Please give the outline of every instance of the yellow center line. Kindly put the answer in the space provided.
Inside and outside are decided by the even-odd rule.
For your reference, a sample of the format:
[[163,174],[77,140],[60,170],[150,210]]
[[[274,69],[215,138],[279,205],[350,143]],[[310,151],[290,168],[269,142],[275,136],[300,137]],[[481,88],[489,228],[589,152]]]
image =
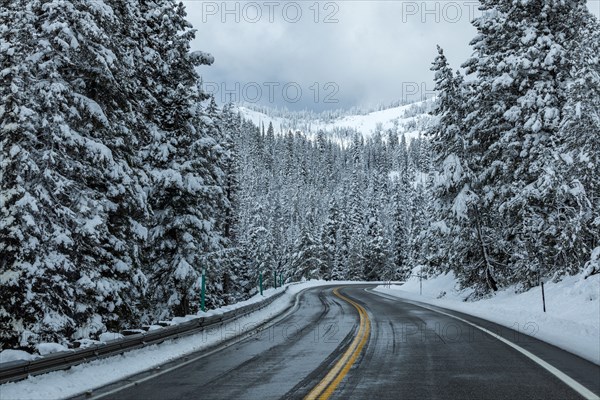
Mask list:
[[339,293],[340,288],[337,288],[332,291],[338,297],[354,306],[358,310],[360,319],[358,332],[353,341],[343,355],[326,375],[308,394],[304,400],[323,399],[328,399],[332,394],[347,374],[354,363],[360,354],[369,337],[370,331],[370,322],[366,310],[359,304]]

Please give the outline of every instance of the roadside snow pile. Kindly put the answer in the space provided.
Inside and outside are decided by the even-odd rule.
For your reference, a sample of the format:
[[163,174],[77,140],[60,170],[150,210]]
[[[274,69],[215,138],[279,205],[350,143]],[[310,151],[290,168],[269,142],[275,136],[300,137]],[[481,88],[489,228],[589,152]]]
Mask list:
[[100,342],[104,342],[105,343],[114,340],[120,339],[124,337],[124,335],[118,333],[110,332],[105,332],[100,335],[99,340]]
[[592,255],[590,260],[586,265],[586,269],[584,273],[585,276],[589,276],[595,273],[600,273],[600,246],[598,246],[592,251]]
[[14,361],[21,360],[25,360],[29,361],[40,357],[28,353],[24,351],[20,350],[16,350],[8,349],[0,352],[0,363],[4,363]]
[[[45,400],[71,397],[76,395],[158,366],[175,359],[216,345],[224,341],[251,331],[258,326],[282,313],[299,292],[305,289],[326,284],[354,284],[358,282],[341,282],[309,281],[298,284],[290,284],[284,294],[262,309],[225,324],[217,329],[209,329],[200,333],[135,350],[129,351],[121,355],[93,361],[73,367],[65,371],[58,371],[31,377],[22,381],[0,385],[0,396],[2,400],[16,399]],[[219,314],[249,304],[263,300],[285,288],[264,290],[263,296],[257,295],[246,301],[204,313],[200,316]],[[5,362],[21,359],[25,357],[36,358],[28,353],[16,354],[14,350],[6,350],[0,353],[0,359]]]
[[67,351],[68,349],[67,347],[56,343],[39,343],[36,347],[37,350],[40,355],[46,355],[54,353],[63,351]]
[[510,287],[496,293],[492,298],[467,303],[463,300],[470,294],[472,290],[458,290],[458,285],[453,273],[422,280],[423,295],[419,295],[420,282],[418,277],[411,277],[406,283],[389,287],[379,286],[374,290],[402,298],[423,302],[472,315],[515,329],[520,327],[523,333],[530,333],[524,327],[536,326],[535,337],[578,355],[600,365],[600,274],[590,276],[585,279],[583,274],[563,278],[560,282],[549,282],[544,284],[547,313],[543,313],[541,288],[537,287],[523,293],[515,293],[516,287]]

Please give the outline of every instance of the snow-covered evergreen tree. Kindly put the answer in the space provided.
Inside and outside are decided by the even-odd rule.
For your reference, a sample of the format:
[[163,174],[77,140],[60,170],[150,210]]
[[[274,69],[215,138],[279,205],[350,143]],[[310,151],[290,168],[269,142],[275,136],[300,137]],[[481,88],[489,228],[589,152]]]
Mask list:
[[[194,37],[194,32],[186,19],[182,3],[178,5],[172,0],[156,0],[143,4],[141,11],[147,24],[144,34],[142,57],[150,64],[145,71],[143,85],[155,108],[148,117],[148,128],[153,136],[146,160],[146,167],[152,178],[152,186],[149,192],[149,202],[152,209],[147,258],[152,294],[151,305],[157,317],[163,318],[168,315],[182,316],[198,310],[199,279],[202,269],[207,269],[212,284],[221,276],[207,265],[202,256],[222,249],[222,235],[217,217],[227,204],[223,191],[224,179],[220,159],[224,151],[218,140],[220,136],[218,121],[214,121],[197,104],[208,97],[198,90],[199,77],[195,71],[195,66],[211,64],[213,60],[209,54],[190,52],[190,42]],[[214,301],[209,297],[209,305]]]
[[115,29],[131,19],[134,23],[139,16],[129,7],[98,7],[88,1],[72,0],[50,3],[39,0],[7,2],[2,10],[4,20],[12,23],[1,25],[3,77],[2,92],[2,190],[0,251],[2,255],[2,304],[3,344],[13,346],[28,346],[39,340],[61,341],[70,336],[84,337],[109,329],[117,329],[139,320],[141,314],[139,307],[146,279],[141,272],[139,246],[145,235],[143,221],[145,214],[144,174],[140,171],[138,153],[144,134],[137,130],[137,110],[134,98],[127,36]]
[[577,170],[586,169],[587,158],[577,167],[575,160],[580,149],[591,146],[581,144],[589,135],[572,135],[571,131],[577,124],[576,109],[581,103],[572,96],[581,92],[572,77],[581,74],[593,79],[594,57],[581,51],[580,45],[597,31],[597,23],[587,10],[584,1],[561,2],[541,0],[522,2],[487,0],[482,2],[482,15],[473,21],[479,35],[471,42],[476,52],[464,65],[471,79],[465,84],[459,74],[453,75],[441,50],[432,68],[436,73],[436,88],[439,92],[435,113],[440,121],[430,131],[435,158],[434,206],[436,221],[429,228],[430,236],[441,245],[430,253],[430,262],[439,268],[441,264],[453,269],[465,285],[478,287],[480,293],[495,289],[498,283],[521,282],[527,287],[536,283],[539,276],[578,271],[582,266],[593,242],[593,234],[585,234],[594,210],[587,191]]
[[390,246],[388,240],[385,236],[382,224],[379,218],[378,211],[374,208],[370,208],[367,219],[366,240],[364,250],[364,255],[365,261],[363,267],[363,279],[370,281],[379,280],[389,276],[389,250]]
[[561,170],[561,176],[567,178],[562,182],[558,182],[571,197],[570,214],[564,215],[570,219],[561,221],[560,237],[557,244],[578,241],[580,251],[575,254],[580,264],[582,258],[600,244],[600,109],[598,105],[600,101],[600,27],[597,19],[589,14],[585,20],[576,22],[580,27],[577,37],[567,49],[569,55],[573,60],[566,90],[566,102],[563,112],[563,118],[559,129],[560,141],[555,159]]
[[[473,159],[472,168],[477,175],[479,190],[484,194],[479,211],[481,231],[488,246],[489,262],[494,263],[499,275],[508,280],[532,279],[537,273],[548,274],[577,260],[577,245],[574,241],[564,246],[558,243],[556,234],[562,217],[555,212],[579,202],[570,190],[561,190],[559,183],[563,178],[554,166],[560,139],[559,128],[566,100],[565,85],[574,61],[567,51],[573,40],[578,40],[579,25],[590,17],[584,1],[559,2],[542,0],[515,3],[509,1],[483,1],[483,8],[493,12],[479,18],[474,22],[479,34],[472,43],[475,49],[475,56],[465,64],[468,73],[477,77],[471,86],[472,94],[468,103],[469,151],[480,156]],[[485,231],[494,231],[494,237],[489,236]],[[579,211],[573,210],[572,216]]]
[[434,154],[433,203],[432,201],[433,221],[427,230],[426,242],[429,248],[428,254],[430,266],[436,273],[452,269],[460,276],[464,265],[473,262],[479,263],[480,259],[467,260],[466,253],[480,254],[476,242],[472,239],[476,224],[474,209],[477,205],[478,197],[472,190],[473,176],[469,168],[471,154],[467,151],[464,102],[465,96],[462,76],[458,71],[455,75],[448,64],[442,49],[438,46],[438,54],[431,69],[435,72],[435,89],[439,92],[436,104],[432,112],[438,119],[438,123],[432,126],[428,134]]
[[323,279],[330,280],[333,272],[337,265],[338,236],[340,231],[340,215],[336,199],[333,196],[329,202],[329,207],[327,217],[323,226],[321,237],[321,268],[320,275]]
[[314,234],[315,225],[313,216],[310,214],[306,216],[305,223],[302,228],[300,235],[295,243],[293,252],[291,258],[291,269],[296,280],[307,279],[314,279],[320,277],[321,267],[322,261],[320,257],[319,246]]

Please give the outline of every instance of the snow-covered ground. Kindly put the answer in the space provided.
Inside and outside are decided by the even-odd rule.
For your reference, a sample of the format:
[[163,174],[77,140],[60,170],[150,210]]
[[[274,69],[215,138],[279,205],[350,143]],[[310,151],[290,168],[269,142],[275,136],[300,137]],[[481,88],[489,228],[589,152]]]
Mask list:
[[246,107],[241,106],[237,108],[237,109],[245,119],[249,120],[258,127],[264,126],[266,130],[270,122],[272,124],[275,132],[277,134],[281,133],[282,128],[285,124],[285,118],[279,117],[272,117],[266,114],[259,111],[253,110]]
[[316,125],[315,129],[322,129],[325,131],[331,131],[335,128],[352,128],[364,134],[371,134],[377,129],[377,125],[380,124],[383,130],[394,128],[394,121],[403,122],[414,119],[414,117],[404,118],[405,112],[412,107],[412,103],[411,105],[400,106],[372,112],[364,115],[351,115],[336,120],[330,123]]
[[[393,285],[389,288],[382,286],[376,287],[376,291],[407,299],[419,301],[476,316],[508,327],[519,328],[522,333],[528,334],[532,333],[535,337],[578,355],[600,365],[600,275],[597,274],[584,279],[583,274],[564,278],[559,282],[547,282],[544,286],[547,312],[543,313],[541,288],[535,288],[523,293],[516,294],[514,286],[500,291],[491,298],[472,302],[464,302],[463,299],[470,294],[470,290],[457,290],[457,282],[453,274],[450,273],[422,281],[423,295],[419,295],[420,285],[418,277],[414,276],[402,285]],[[414,275],[419,274],[417,269]]]
[[[217,329],[209,330],[190,336],[127,352],[122,355],[106,358],[75,366],[66,371],[58,371],[32,377],[22,381],[0,385],[0,400],[16,399],[20,400],[31,399],[49,400],[70,397],[108,384],[134,374],[154,368],[167,362],[194,352],[214,346],[224,341],[251,331],[260,324],[282,313],[299,292],[307,288],[334,283],[323,281],[310,281],[301,283],[288,285],[286,292],[267,307],[237,319]],[[264,290],[263,296],[257,295],[246,301],[204,313],[199,316],[221,314],[230,310],[263,300],[286,288]],[[189,316],[176,321],[180,323],[196,316]],[[334,282],[341,284],[355,284],[358,282]],[[11,358],[7,357],[3,362],[8,362]]]

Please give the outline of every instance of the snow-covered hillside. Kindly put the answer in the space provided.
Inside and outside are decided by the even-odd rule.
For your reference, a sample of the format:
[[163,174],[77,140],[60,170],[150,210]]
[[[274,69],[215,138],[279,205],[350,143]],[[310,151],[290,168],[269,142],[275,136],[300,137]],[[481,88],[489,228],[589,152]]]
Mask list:
[[391,129],[396,129],[398,133],[404,133],[407,140],[418,137],[431,122],[432,118],[428,113],[431,107],[432,101],[427,101],[404,105],[366,113],[347,115],[332,119],[328,119],[318,114],[313,114],[309,116],[305,114],[264,109],[259,110],[246,106],[238,106],[238,109],[244,118],[252,121],[255,125],[267,127],[271,122],[276,133],[284,133],[290,130],[295,131],[300,131],[310,137],[314,135],[320,130],[331,133],[342,131],[357,131],[365,136],[369,136],[378,130],[385,131]]

